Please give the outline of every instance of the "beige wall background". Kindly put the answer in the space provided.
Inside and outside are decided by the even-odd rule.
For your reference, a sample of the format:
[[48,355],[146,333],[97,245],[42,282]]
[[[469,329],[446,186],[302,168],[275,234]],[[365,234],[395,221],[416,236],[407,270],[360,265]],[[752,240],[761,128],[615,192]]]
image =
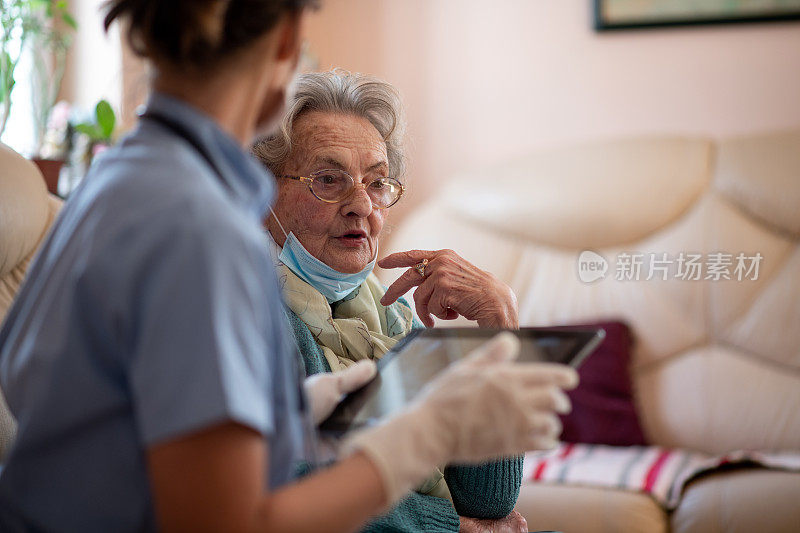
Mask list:
[[[399,87],[406,104],[409,124],[409,196],[391,211],[395,223],[444,183],[471,167],[490,167],[493,162],[541,148],[606,137],[662,133],[719,137],[800,126],[800,23],[752,24],[598,33],[592,29],[592,0],[326,0],[308,24],[310,49],[324,69],[337,66],[382,77]],[[82,30],[73,52],[71,74],[65,81],[65,96],[88,105],[103,97],[122,107],[123,123],[132,125],[134,107],[142,100],[147,79],[141,64],[123,52],[117,33],[106,37],[100,29],[99,0],[73,1]]]
[[407,106],[411,147],[409,180],[412,194],[393,210],[395,223],[446,180],[455,179],[463,168],[490,166],[493,162],[533,150],[589,139],[644,134],[671,133],[717,137],[800,126],[800,23],[791,23],[700,27],[604,33],[593,32],[591,0],[329,0],[310,23],[311,49],[318,57],[322,68],[337,66],[381,76],[399,87]]
[[121,106],[121,98],[124,81],[122,63],[122,52],[118,27],[114,24],[107,35],[103,29],[101,8],[104,0],[71,0],[69,6],[73,16],[78,23],[78,29],[67,57],[67,65],[59,97],[80,107],[92,110],[99,100],[106,99],[118,111]]

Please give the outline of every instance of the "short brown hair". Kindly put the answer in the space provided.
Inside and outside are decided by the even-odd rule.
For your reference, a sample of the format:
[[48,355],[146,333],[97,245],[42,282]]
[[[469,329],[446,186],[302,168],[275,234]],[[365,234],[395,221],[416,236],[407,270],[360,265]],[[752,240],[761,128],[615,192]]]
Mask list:
[[284,13],[298,11],[306,7],[316,7],[320,0],[108,0],[105,4],[106,13],[104,23],[106,31],[116,19],[125,19],[127,26],[127,39],[136,54],[153,59],[165,60],[172,64],[190,67],[200,67],[210,65],[247,45],[272,29]]

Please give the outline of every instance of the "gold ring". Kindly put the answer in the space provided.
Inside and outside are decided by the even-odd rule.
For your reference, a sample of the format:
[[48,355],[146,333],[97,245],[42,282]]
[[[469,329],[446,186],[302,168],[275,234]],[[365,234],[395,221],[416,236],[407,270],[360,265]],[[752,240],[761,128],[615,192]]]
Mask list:
[[420,262],[416,264],[415,264],[413,268],[419,273],[421,277],[425,278],[425,268],[429,262],[430,261],[426,258]]

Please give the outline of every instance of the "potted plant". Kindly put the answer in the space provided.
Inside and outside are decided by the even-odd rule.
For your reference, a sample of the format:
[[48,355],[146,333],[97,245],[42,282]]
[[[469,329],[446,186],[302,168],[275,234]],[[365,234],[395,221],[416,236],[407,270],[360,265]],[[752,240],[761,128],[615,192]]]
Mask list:
[[63,170],[69,174],[65,180],[64,189],[61,193],[65,198],[76,187],[83,177],[94,159],[113,144],[115,136],[116,121],[116,114],[107,100],[100,100],[95,106],[93,116],[88,120],[80,122],[70,122],[68,126],[68,135],[67,144],[69,148],[69,157],[68,166]]
[[[16,70],[21,58],[26,52],[30,53],[32,67],[30,80],[32,92],[33,123],[35,137],[34,160],[40,167],[51,192],[56,192],[60,166],[63,161],[63,154],[47,154],[42,152],[44,138],[50,113],[56,101],[63,76],[67,51],[77,24],[68,12],[66,0],[0,0],[2,31],[0,38],[0,136],[4,131],[11,109],[11,96],[17,81]],[[55,158],[55,162],[47,157]]]

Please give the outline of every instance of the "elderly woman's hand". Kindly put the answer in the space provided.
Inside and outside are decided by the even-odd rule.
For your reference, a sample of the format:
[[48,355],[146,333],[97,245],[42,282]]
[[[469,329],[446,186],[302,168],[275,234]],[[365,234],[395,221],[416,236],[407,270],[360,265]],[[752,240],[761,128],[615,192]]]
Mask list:
[[[377,265],[383,268],[411,267],[392,284],[381,299],[381,304],[388,306],[412,288],[418,286],[414,293],[414,299],[418,316],[426,326],[433,327],[434,321],[431,315],[448,320],[456,319],[459,315],[477,322],[480,327],[517,329],[518,325],[517,302],[512,290],[490,273],[477,268],[451,250],[428,251],[414,250],[392,254],[380,260]],[[414,266],[426,260],[422,275]]]
[[507,516],[501,519],[495,520],[486,520],[463,517],[460,517],[460,533],[528,533],[527,520],[518,512],[514,510]]

